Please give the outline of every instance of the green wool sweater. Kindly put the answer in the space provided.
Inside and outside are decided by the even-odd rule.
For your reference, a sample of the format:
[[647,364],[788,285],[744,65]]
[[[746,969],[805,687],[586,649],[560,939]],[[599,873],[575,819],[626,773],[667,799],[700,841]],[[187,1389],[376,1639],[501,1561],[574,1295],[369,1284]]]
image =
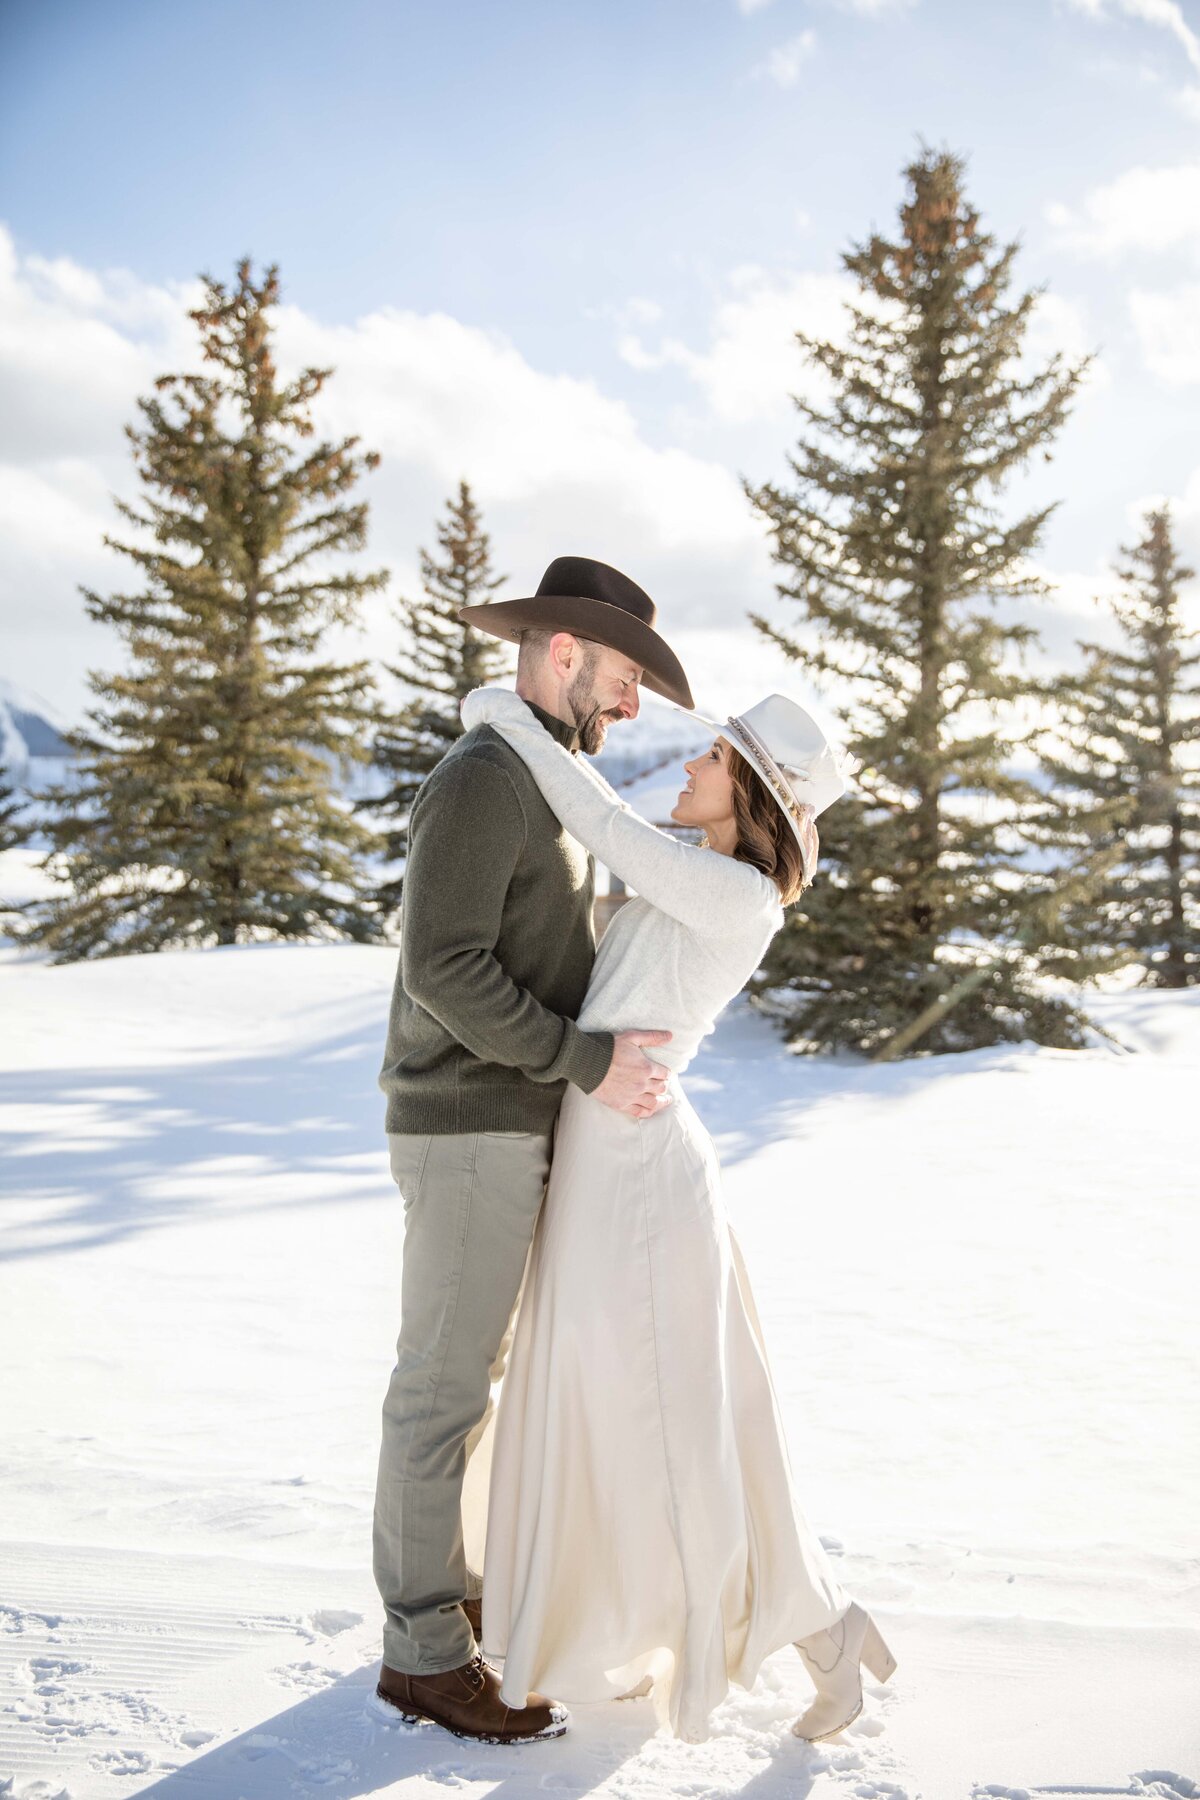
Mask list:
[[[459,737],[422,785],[411,809],[400,925],[401,943],[379,1084],[386,1096],[385,1130],[390,1133],[548,1132],[569,1081],[590,1093],[607,1075],[613,1052],[612,1034],[580,1031],[576,1023],[596,953],[593,923],[594,860],[564,829],[542,796],[525,763],[492,727],[484,724]],[[546,730],[573,752],[578,750],[578,731],[539,708],[531,708]]]

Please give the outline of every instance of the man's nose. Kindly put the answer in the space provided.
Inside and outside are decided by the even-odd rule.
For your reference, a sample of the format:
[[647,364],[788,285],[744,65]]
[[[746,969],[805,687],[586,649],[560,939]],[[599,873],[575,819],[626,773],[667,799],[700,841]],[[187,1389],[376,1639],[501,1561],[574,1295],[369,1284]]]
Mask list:
[[638,688],[635,683],[632,688],[623,692],[620,704],[620,710],[626,718],[632,720],[638,715],[640,705]]

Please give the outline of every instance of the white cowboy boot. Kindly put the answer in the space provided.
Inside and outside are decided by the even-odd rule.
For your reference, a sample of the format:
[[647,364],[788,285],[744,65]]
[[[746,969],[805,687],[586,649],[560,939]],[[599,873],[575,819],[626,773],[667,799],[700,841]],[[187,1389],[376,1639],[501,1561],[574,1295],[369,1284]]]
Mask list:
[[864,1664],[880,1683],[887,1681],[897,1666],[870,1614],[853,1601],[844,1615],[831,1626],[796,1642],[818,1694],[813,1704],[793,1726],[794,1734],[811,1742],[833,1736],[850,1724],[861,1712],[863,1704],[860,1664]]

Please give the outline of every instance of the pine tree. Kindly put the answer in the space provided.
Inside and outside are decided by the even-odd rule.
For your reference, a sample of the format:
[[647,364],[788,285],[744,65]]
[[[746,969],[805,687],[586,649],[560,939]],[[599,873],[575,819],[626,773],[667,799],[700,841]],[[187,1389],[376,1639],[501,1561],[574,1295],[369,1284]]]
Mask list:
[[353,623],[360,600],[387,578],[338,568],[338,556],[364,547],[368,506],[345,498],[376,455],[356,453],[357,438],[301,444],[313,434],[309,408],[332,371],[310,368],[281,383],[272,354],[272,311],[280,297],[275,266],[256,284],[247,258],[230,288],[205,276],[205,300],[194,312],[205,372],[158,377],[152,397],[140,399],[141,426],[126,426],[143,492],[141,506],[116,503],[135,541],[106,540],[140,575],[139,591],[102,596],[83,589],[89,615],[119,632],[129,652],[129,672],[88,677],[97,702],[85,729],[66,735],[80,762],[80,787],[45,791],[52,850],[43,866],[66,888],[34,910],[24,936],[47,947],[56,961],[275,937],[338,936],[370,940],[382,930],[359,859],[377,841],[333,794],[335,759],[364,760],[367,728],[378,718],[366,662],[343,664],[320,657],[322,636],[329,625]]
[[828,402],[795,401],[805,426],[790,466],[796,485],[769,484],[745,490],[770,528],[779,597],[795,603],[812,632],[804,642],[755,615],[756,626],[819,681],[833,677],[856,696],[847,718],[847,746],[859,767],[855,790],[822,817],[822,875],[777,938],[756,990],[784,1013],[792,1042],[875,1050],[957,985],[970,965],[1008,938],[1012,952],[925,1034],[918,1049],[946,1051],[1026,1037],[1067,1044],[1079,1041],[1080,1024],[1067,1004],[1044,993],[1027,931],[1018,937],[1026,879],[1017,866],[1011,823],[1033,792],[1010,772],[1015,740],[1002,729],[1007,709],[1030,690],[1021,651],[1036,635],[1028,625],[1003,621],[993,602],[1033,599],[1046,589],[1025,567],[1052,507],[1004,522],[989,499],[1003,481],[1051,443],[1086,367],[1055,356],[1036,373],[1015,366],[1038,289],[1008,301],[1017,244],[998,249],[963,192],[963,159],[924,147],[905,172],[908,185],[894,238],[875,234],[842,257],[858,287],[844,347],[797,334],[799,344],[826,377]]
[[4,779],[5,772],[0,768],[0,852],[20,846],[27,841],[31,830],[30,823],[20,821],[20,816],[23,810],[23,803],[16,798],[14,787]]
[[[460,481],[457,496],[448,500],[446,517],[435,525],[440,559],[420,550],[421,597],[399,601],[399,619],[404,639],[401,661],[384,666],[416,696],[378,735],[373,762],[393,778],[386,792],[358,803],[362,809],[379,813],[387,823],[386,856],[393,863],[406,855],[408,815],[419,786],[463,730],[458,705],[471,689],[513,673],[513,661],[504,641],[490,638],[457,619],[459,607],[488,603],[506,577],[493,574],[489,539],[467,482]],[[402,878],[381,883],[377,895],[381,907],[391,910],[400,902]]]
[[1196,574],[1177,557],[1168,507],[1148,510],[1143,537],[1132,547],[1122,546],[1116,571],[1125,593],[1113,603],[1121,647],[1080,644],[1087,660],[1082,674],[1061,680],[1056,694],[1061,710],[1056,746],[1043,753],[1043,764],[1052,784],[1050,802],[1033,832],[1040,843],[1080,866],[1098,866],[1101,877],[1077,904],[1063,908],[1060,972],[1074,975],[1081,960],[1109,967],[1130,958],[1143,963],[1147,983],[1177,989],[1200,982],[1200,727],[1199,633],[1185,629],[1180,616],[1179,589]]

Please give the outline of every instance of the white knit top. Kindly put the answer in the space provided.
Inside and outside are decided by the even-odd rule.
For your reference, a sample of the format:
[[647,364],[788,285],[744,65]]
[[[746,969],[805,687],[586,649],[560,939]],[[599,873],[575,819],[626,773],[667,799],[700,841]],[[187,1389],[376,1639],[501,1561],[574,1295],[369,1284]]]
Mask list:
[[498,732],[527,765],[552,810],[571,834],[638,895],[619,908],[601,941],[578,1022],[584,1030],[666,1029],[674,1033],[671,1042],[646,1053],[677,1072],[687,1066],[722,1010],[755,971],[784,916],[778,887],[758,870],[721,853],[684,844],[642,819],[589,763],[557,743],[518,696],[504,687],[488,686],[473,690],[462,703],[462,717],[467,728],[486,723]]

